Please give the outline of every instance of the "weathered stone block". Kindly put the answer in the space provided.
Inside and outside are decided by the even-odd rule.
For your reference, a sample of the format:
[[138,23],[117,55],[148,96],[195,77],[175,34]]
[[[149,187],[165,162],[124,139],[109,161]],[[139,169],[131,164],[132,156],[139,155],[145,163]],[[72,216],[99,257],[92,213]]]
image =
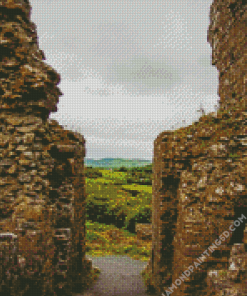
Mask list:
[[136,228],[135,230],[137,235],[137,239],[144,240],[152,240],[152,225],[148,223],[136,223]]

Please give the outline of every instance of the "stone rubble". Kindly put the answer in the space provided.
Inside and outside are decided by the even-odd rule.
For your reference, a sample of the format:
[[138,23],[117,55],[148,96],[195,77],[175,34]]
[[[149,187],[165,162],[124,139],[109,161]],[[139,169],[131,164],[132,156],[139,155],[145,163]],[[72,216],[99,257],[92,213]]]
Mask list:
[[135,231],[137,235],[137,239],[140,240],[146,240],[151,241],[152,239],[152,224],[148,223],[136,223],[135,227]]

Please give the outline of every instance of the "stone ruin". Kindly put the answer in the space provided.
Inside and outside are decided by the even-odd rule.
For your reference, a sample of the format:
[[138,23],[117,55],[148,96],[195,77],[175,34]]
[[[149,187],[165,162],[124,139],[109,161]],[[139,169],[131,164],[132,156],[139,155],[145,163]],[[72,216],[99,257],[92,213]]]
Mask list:
[[[247,77],[247,0],[213,0],[210,11],[210,24],[208,32],[208,41],[212,47],[212,64],[216,66],[219,71],[219,87],[220,105],[218,111],[203,116],[196,122],[189,126],[181,128],[175,131],[166,131],[161,133],[154,142],[152,216],[152,257],[144,273],[150,274],[150,285],[154,287],[159,295],[186,296],[241,295],[247,295],[247,144],[247,116],[246,99],[247,91],[246,87]],[[214,244],[216,248],[208,250]],[[188,269],[192,266],[193,270]]]
[[[190,126],[173,131],[165,131],[158,136],[154,143],[152,219],[152,256],[145,272],[150,275],[150,283],[159,295],[194,296],[247,295],[247,204],[246,174],[247,152],[247,112],[245,104],[246,90],[246,33],[247,5],[245,0],[214,0],[210,12],[211,23],[208,32],[208,40],[212,47],[212,63],[220,71],[219,84],[220,106],[218,111],[204,116]],[[39,49],[35,24],[30,21],[31,8],[28,0],[0,0],[1,27],[0,36],[1,73],[0,78],[0,263],[0,295],[13,296],[25,296],[34,288],[36,295],[71,295],[71,291],[80,291],[90,283],[89,273],[93,270],[91,261],[85,259],[85,209],[86,201],[84,168],[85,140],[80,134],[66,130],[55,121],[48,119],[50,112],[56,112],[59,98],[62,94],[58,87],[60,76],[54,69],[44,63],[44,53]],[[146,236],[150,237],[150,228],[146,227]],[[137,224],[138,236],[143,237]],[[228,229],[234,225],[234,232]]]
[[84,170],[85,140],[80,134],[66,130],[55,121],[48,119],[50,113],[57,111],[57,104],[62,93],[56,85],[60,82],[60,75],[52,68],[43,62],[45,58],[44,53],[39,49],[35,24],[30,21],[31,8],[28,0],[0,0],[0,53],[1,57],[0,72],[0,218],[0,295],[26,296],[35,288],[35,295],[70,295],[71,291],[79,291],[89,283],[87,276],[92,270],[92,262],[85,259],[85,181]]

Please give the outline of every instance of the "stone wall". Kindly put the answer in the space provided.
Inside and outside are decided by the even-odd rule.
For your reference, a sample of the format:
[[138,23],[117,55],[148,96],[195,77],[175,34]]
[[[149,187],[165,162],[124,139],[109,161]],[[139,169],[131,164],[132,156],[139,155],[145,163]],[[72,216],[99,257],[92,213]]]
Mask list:
[[54,120],[48,119],[50,113],[57,111],[57,104],[62,94],[57,85],[60,81],[60,75],[52,68],[43,62],[45,56],[38,46],[36,27],[30,20],[31,7],[28,0],[0,0],[0,156],[0,259],[1,263],[0,276],[0,295],[28,295],[28,291],[34,289],[38,295],[70,295],[71,291],[76,291],[87,284],[87,278],[92,266],[91,261],[85,260],[85,183],[84,170],[85,140],[80,134],[65,130]]
[[[180,296],[190,295],[197,296],[207,295],[207,277],[210,270],[228,269],[231,249],[234,244],[242,243],[245,221],[243,217],[247,217],[247,118],[246,101],[247,59],[246,35],[247,3],[243,0],[213,0],[210,11],[210,26],[208,32],[208,41],[212,47],[212,64],[216,66],[219,71],[219,86],[220,106],[217,112],[202,116],[198,121],[187,127],[181,128],[175,131],[166,131],[161,133],[154,142],[152,216],[152,257],[145,272],[151,274],[151,282],[158,294]],[[221,240],[218,249],[206,256],[205,251],[228,229],[229,237]],[[239,227],[233,232],[229,231],[229,227],[241,216],[243,221]],[[180,281],[176,281],[192,264],[195,270]],[[205,259],[199,266],[195,267],[194,262],[204,254]]]
[[244,244],[234,244],[231,250],[229,261],[228,259],[229,267],[226,269],[218,270],[208,270],[207,285],[208,289],[207,296],[214,296],[231,295],[240,296],[247,295],[247,254],[246,250],[247,246],[247,226],[245,229],[245,235]]

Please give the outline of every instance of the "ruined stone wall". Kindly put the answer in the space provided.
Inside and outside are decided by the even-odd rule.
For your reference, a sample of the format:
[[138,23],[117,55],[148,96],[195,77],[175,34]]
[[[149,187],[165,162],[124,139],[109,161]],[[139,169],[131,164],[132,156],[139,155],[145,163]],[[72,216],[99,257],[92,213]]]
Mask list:
[[59,98],[62,94],[57,85],[60,80],[59,74],[52,68],[43,62],[45,56],[38,46],[36,27],[30,20],[31,7],[28,0],[0,0],[0,256],[0,295],[27,295],[30,289],[35,289],[37,295],[61,295],[70,293],[87,283],[87,276],[91,267],[91,262],[85,259],[85,183],[84,170],[85,140],[80,134],[65,130],[54,120],[48,120],[50,112],[56,112]]
[[[219,85],[220,107],[217,112],[202,116],[198,121],[187,127],[161,133],[154,142],[152,216],[152,257],[146,270],[151,274],[151,281],[159,295],[188,296],[207,295],[207,276],[209,271],[228,268],[231,249],[235,243],[242,243],[245,221],[242,215],[247,216],[247,116],[246,103],[247,53],[246,38],[247,26],[247,3],[243,0],[213,0],[210,11],[210,26],[208,32],[208,41],[212,47],[212,64],[216,66],[219,71]],[[229,237],[222,240],[216,251],[203,254],[224,231],[228,230],[234,221],[241,217],[243,221],[239,227],[233,232],[229,231]],[[192,264],[195,270],[180,281],[176,281]],[[204,259],[199,266],[195,267],[194,262],[204,255]]]
[[207,296],[211,296],[232,295],[240,296],[247,295],[247,234],[247,228],[246,226],[244,236],[244,243],[234,244],[232,247],[229,260],[228,261],[228,268],[224,269],[210,270],[208,271],[207,282]]

